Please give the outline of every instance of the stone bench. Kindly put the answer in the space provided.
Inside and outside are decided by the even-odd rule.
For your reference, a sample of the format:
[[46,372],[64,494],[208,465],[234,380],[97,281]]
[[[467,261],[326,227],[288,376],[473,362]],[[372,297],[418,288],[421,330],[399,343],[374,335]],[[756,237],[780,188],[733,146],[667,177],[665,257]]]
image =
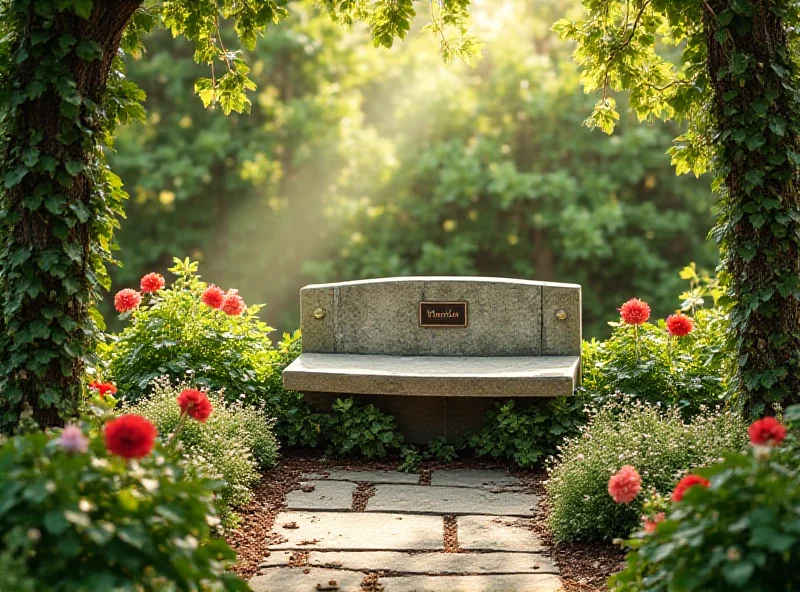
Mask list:
[[400,427],[410,440],[423,442],[440,435],[455,435],[474,428],[495,399],[511,397],[548,397],[572,395],[579,379],[581,338],[581,294],[579,285],[493,278],[443,277],[390,278],[307,286],[301,290],[302,353],[283,373],[284,387],[305,393],[317,407],[325,407],[335,396],[356,395],[395,414]]

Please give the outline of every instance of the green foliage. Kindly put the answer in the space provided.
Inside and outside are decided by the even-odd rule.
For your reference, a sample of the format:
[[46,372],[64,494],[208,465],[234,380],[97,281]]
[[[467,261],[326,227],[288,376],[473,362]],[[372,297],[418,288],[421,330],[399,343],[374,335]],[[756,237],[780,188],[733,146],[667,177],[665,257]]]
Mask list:
[[670,126],[636,127],[625,117],[615,138],[595,137],[580,126],[581,114],[592,102],[580,91],[569,54],[548,31],[551,22],[574,4],[572,0],[543,3],[481,0],[472,30],[486,41],[488,61],[470,69],[458,64],[442,67],[430,36],[410,34],[401,51],[375,52],[369,46],[369,34],[358,27],[344,33],[310,2],[296,2],[284,27],[271,31],[246,58],[257,86],[250,117],[225,119],[205,110],[189,91],[203,69],[192,65],[191,51],[162,32],[148,38],[149,58],[128,61],[129,75],[148,92],[149,117],[145,125],[122,129],[110,161],[131,189],[128,219],[119,237],[126,266],[114,272],[114,281],[126,285],[151,269],[162,270],[176,250],[202,259],[206,280],[233,286],[270,306],[270,321],[283,330],[298,327],[297,287],[310,282],[383,276],[424,274],[487,275],[573,281],[584,285],[584,335],[607,337],[607,315],[632,294],[647,294],[654,309],[666,314],[681,283],[673,271],[694,258],[701,267],[714,268],[717,252],[703,239],[713,222],[710,210],[712,196],[703,181],[675,177],[662,151],[676,131]]
[[244,399],[248,404],[256,404],[267,398],[274,356],[268,334],[273,330],[258,319],[259,305],[249,306],[242,315],[229,315],[202,302],[200,297],[207,286],[197,273],[198,263],[174,259],[175,265],[169,270],[178,277],[172,285],[156,293],[145,294],[142,306],[130,314],[131,324],[117,336],[109,336],[107,347],[102,347],[102,355],[107,365],[105,372],[116,384],[123,398],[133,402],[145,394],[153,380],[161,376],[168,376],[174,380],[191,380],[194,385],[211,390],[224,390],[228,400]]
[[[224,529],[232,529],[238,522],[235,507],[246,505],[252,498],[251,488],[259,479],[258,469],[274,466],[277,459],[277,444],[272,433],[272,422],[264,415],[263,410],[247,406],[239,401],[230,403],[220,393],[210,392],[208,396],[214,408],[210,417],[203,423],[191,420],[184,422],[178,435],[178,450],[190,476],[221,480],[224,484],[215,497],[215,505]],[[177,398],[183,388],[188,388],[186,384],[172,385],[167,378],[153,381],[151,394],[133,404],[122,404],[120,414],[137,414],[149,419],[164,437],[175,432],[178,427],[181,413]]]
[[441,463],[447,464],[451,463],[458,458],[457,447],[456,445],[447,441],[446,436],[432,440],[429,444],[425,455],[433,458]]
[[269,416],[276,418],[274,429],[275,434],[287,447],[316,447],[322,438],[319,417],[313,412],[301,393],[294,391],[288,391],[283,388],[282,373],[285,368],[300,355],[302,348],[300,330],[291,334],[285,333],[275,349],[270,352],[272,368],[264,384],[266,395],[262,401]]
[[624,465],[633,465],[642,477],[642,490],[664,494],[671,492],[681,472],[715,462],[724,452],[735,452],[744,448],[747,440],[746,427],[739,415],[728,411],[706,411],[689,423],[685,422],[677,409],[663,410],[657,406],[627,399],[593,410],[580,435],[566,439],[558,455],[548,461],[549,478],[546,487],[552,510],[549,519],[551,529],[558,540],[598,540],[626,536],[639,524],[643,512],[644,494],[627,504],[616,504],[608,493],[608,479]]
[[[655,324],[649,323],[636,327],[620,322],[608,323],[614,328],[611,338],[602,342],[592,340],[583,344],[583,376],[581,388],[593,402],[601,403],[614,400],[618,393],[635,396],[640,400],[678,408],[686,418],[698,414],[702,407],[712,407],[722,403],[729,391],[729,378],[735,367],[735,358],[727,347],[730,326],[727,311],[716,303],[723,289],[711,278],[700,281],[693,264],[681,272],[681,277],[691,280],[690,289],[681,295],[682,309],[693,315],[694,327],[689,335],[678,337],[670,336],[662,318]],[[713,297],[715,306],[711,308],[700,308],[707,297]]]
[[392,416],[382,412],[371,404],[360,405],[355,403],[352,397],[342,399],[337,397],[332,406],[332,413],[320,415],[321,429],[328,444],[328,453],[341,456],[357,453],[368,459],[386,457],[388,452],[400,449],[404,439],[396,430],[395,421]]
[[584,0],[585,18],[581,20],[562,19],[553,26],[560,36],[577,44],[574,55],[582,70],[581,81],[586,92],[603,91],[588,124],[610,133],[619,117],[610,91],[628,90],[629,104],[639,119],[675,119],[689,121],[688,131],[678,136],[670,153],[678,173],[715,171],[713,187],[719,192],[718,223],[712,234],[721,250],[725,274],[730,290],[732,339],[740,366],[738,373],[739,402],[755,417],[778,404],[797,401],[800,390],[800,315],[800,207],[796,183],[800,158],[800,96],[797,89],[798,61],[795,44],[800,12],[795,3],[742,0],[713,3],[672,1],[631,3],[618,0]]
[[541,459],[556,452],[557,448],[564,438],[576,433],[585,420],[584,399],[580,397],[562,397],[551,399],[536,399],[522,403],[514,400],[509,400],[496,404],[495,408],[488,412],[481,430],[469,437],[468,442],[478,456],[487,456],[508,460],[521,467],[532,467]]
[[796,566],[800,558],[800,474],[796,468],[784,465],[768,455],[761,457],[757,454],[727,454],[721,462],[693,472],[710,480],[710,488],[695,487],[689,490],[681,502],[674,504],[665,521],[651,534],[638,533],[636,537],[626,542],[629,549],[627,569],[611,577],[610,590],[636,592],[676,591],[689,592],[727,592],[734,590],[753,592],[791,591],[800,588],[800,578]]
[[[258,35],[290,14],[284,0],[267,0],[254,3],[232,0],[164,1],[158,7],[132,0],[116,2],[14,0],[0,4],[0,150],[4,155],[0,170],[0,290],[5,296],[0,315],[0,349],[7,354],[0,363],[0,431],[11,430],[25,409],[42,425],[56,424],[75,413],[80,396],[80,379],[103,324],[96,307],[102,290],[111,287],[105,264],[112,261],[113,232],[123,214],[122,201],[127,197],[119,180],[105,165],[105,149],[111,147],[116,125],[143,118],[142,91],[125,76],[121,52],[142,56],[141,35],[162,24],[175,36],[183,36],[194,45],[193,60],[209,69],[193,85],[205,106],[219,106],[225,114],[250,110],[249,92],[256,88],[237,44],[253,50]],[[371,3],[327,1],[335,18],[365,20],[372,27],[377,44],[388,47],[408,30],[414,7],[397,10],[396,0],[380,0]],[[468,0],[442,2],[431,14],[445,57],[476,58],[479,44],[466,35]],[[236,37],[236,45],[226,44],[221,31],[228,20]],[[456,42],[451,42],[444,29],[455,33]]]
[[416,473],[423,460],[423,455],[414,445],[405,445],[401,447],[400,455],[401,461],[397,471],[409,473]]
[[212,538],[210,524],[215,518],[212,498],[217,487],[214,482],[192,478],[180,464],[175,464],[159,450],[140,461],[130,462],[107,455],[102,437],[92,436],[88,453],[67,453],[44,433],[9,438],[0,448],[0,582],[4,590],[46,590],[54,592],[77,592],[81,590],[142,590],[187,591],[202,589],[229,590],[249,590],[248,585],[226,569],[236,556],[223,540]]

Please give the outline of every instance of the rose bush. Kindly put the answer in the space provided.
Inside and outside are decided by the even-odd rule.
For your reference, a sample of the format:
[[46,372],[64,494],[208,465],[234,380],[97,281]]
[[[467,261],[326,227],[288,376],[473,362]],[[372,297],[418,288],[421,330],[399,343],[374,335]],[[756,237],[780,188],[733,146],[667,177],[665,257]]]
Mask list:
[[177,381],[189,377],[196,386],[225,393],[229,400],[237,400],[243,394],[247,403],[261,403],[269,397],[268,383],[276,371],[275,354],[268,334],[273,330],[258,318],[259,306],[246,306],[241,296],[234,289],[225,293],[215,286],[207,286],[197,274],[197,263],[175,259],[175,266],[169,270],[178,277],[168,288],[159,274],[148,274],[141,281],[142,294],[131,289],[120,290],[115,298],[117,309],[132,322],[120,335],[107,335],[107,343],[99,349],[104,362],[103,375],[114,381],[125,400],[134,401],[145,395],[154,379],[166,375]]
[[193,477],[155,441],[154,428],[147,420],[118,418],[101,429],[85,423],[68,427],[59,434],[34,433],[12,437],[0,445],[0,589],[17,592],[72,592],[82,590],[147,590],[172,591],[207,590],[244,591],[250,588],[226,567],[236,558],[233,552],[223,540],[213,537],[211,528],[218,519],[212,502],[219,483]]
[[[786,436],[785,426],[772,417],[753,422],[749,431],[752,449],[750,453],[724,455],[724,459],[695,470],[676,485],[671,497],[672,501],[661,520],[639,532],[625,543],[629,549],[626,569],[610,578],[609,588],[619,592],[728,592],[735,590],[750,592],[788,592],[800,589],[800,508],[800,473],[796,456],[791,464],[784,463],[786,450],[772,450],[782,445]],[[786,411],[789,418],[800,416],[800,406]]]

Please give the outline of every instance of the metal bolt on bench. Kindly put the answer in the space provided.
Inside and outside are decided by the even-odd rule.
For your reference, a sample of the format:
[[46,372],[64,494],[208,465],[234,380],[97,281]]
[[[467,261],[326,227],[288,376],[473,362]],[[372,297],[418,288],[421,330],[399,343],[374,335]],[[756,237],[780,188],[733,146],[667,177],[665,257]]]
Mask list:
[[353,395],[395,415],[400,429],[410,442],[423,443],[440,436],[452,437],[480,427],[483,416],[496,400],[512,397],[551,397],[572,395],[579,379],[581,343],[581,290],[580,285],[485,277],[409,277],[378,279],[307,286],[300,291],[303,354],[283,371],[284,388],[303,392],[315,407],[325,410],[336,396]]

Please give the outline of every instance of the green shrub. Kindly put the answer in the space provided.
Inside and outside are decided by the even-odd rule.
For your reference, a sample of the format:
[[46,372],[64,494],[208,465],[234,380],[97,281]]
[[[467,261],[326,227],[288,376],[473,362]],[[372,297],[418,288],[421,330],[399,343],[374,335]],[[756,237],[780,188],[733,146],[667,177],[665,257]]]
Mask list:
[[541,459],[556,452],[556,448],[567,435],[575,434],[585,421],[584,402],[581,397],[562,397],[551,399],[535,399],[524,402],[510,400],[496,404],[495,408],[489,411],[479,432],[469,437],[468,442],[478,456],[487,456],[509,460],[521,467],[531,467]]
[[165,375],[175,380],[184,380],[190,372],[193,385],[210,390],[223,390],[232,401],[244,394],[247,403],[258,403],[267,398],[269,391],[266,385],[273,373],[274,352],[267,334],[273,330],[257,318],[260,306],[249,306],[243,314],[233,316],[202,303],[201,296],[207,286],[197,274],[198,263],[175,259],[175,266],[169,270],[178,277],[172,285],[155,293],[144,294],[143,305],[131,313],[124,314],[132,319],[131,324],[118,336],[108,336],[108,342],[100,351],[107,365],[106,378],[115,381],[124,399],[134,401],[144,396],[153,380]]
[[580,435],[566,439],[558,455],[548,461],[549,478],[546,487],[551,506],[550,525],[557,540],[595,540],[626,536],[639,524],[642,513],[643,494],[630,504],[616,504],[608,494],[609,477],[625,465],[633,465],[641,474],[643,491],[670,492],[682,471],[714,462],[725,452],[742,450],[746,442],[746,427],[739,415],[726,411],[700,413],[691,424],[684,421],[677,409],[662,410],[659,406],[623,398],[619,401],[591,412],[589,421],[581,430]]
[[445,436],[433,440],[429,442],[426,452],[427,457],[436,459],[440,463],[448,464],[451,463],[458,458],[458,452],[459,446],[453,443],[448,442]]
[[[728,389],[728,378],[735,362],[733,354],[726,347],[730,326],[726,310],[716,303],[722,292],[716,280],[699,277],[693,265],[681,271],[681,277],[691,281],[690,290],[681,295],[682,307],[694,319],[694,328],[688,335],[681,337],[670,337],[663,320],[635,327],[618,322],[609,323],[614,329],[609,340],[584,342],[582,352],[583,373],[581,391],[585,393],[597,404],[613,400],[619,391],[644,401],[678,407],[686,418],[696,415],[702,406],[714,407],[723,400]],[[699,308],[707,298],[713,298],[715,305],[711,308]]]
[[12,591],[78,592],[88,590],[249,590],[245,583],[225,568],[236,556],[223,540],[212,538],[211,527],[217,517],[212,502],[216,483],[191,477],[183,466],[166,457],[157,444],[156,451],[138,462],[108,455],[101,436],[90,437],[88,452],[68,453],[46,434],[36,433],[11,438],[0,446],[0,589]]
[[328,453],[339,456],[357,453],[367,458],[384,458],[390,450],[399,450],[403,442],[403,437],[397,432],[394,417],[381,411],[372,404],[360,405],[355,403],[352,397],[343,399],[338,398],[333,402],[331,414],[320,414],[321,428],[328,445]]
[[[225,483],[215,499],[218,513],[222,520],[222,527],[227,529],[236,525],[238,518],[234,511],[235,507],[247,504],[252,498],[251,486],[259,480],[258,468],[274,466],[277,459],[277,444],[272,433],[272,421],[267,418],[261,409],[248,406],[241,401],[229,402],[220,393],[208,392],[208,397],[214,407],[212,414],[204,423],[193,421],[186,421],[178,436],[178,450],[186,462],[189,474],[214,479],[220,479]],[[178,426],[180,417],[180,408],[176,401],[179,394],[186,385],[172,385],[167,377],[153,381],[151,395],[132,404],[124,404],[119,412],[141,415],[155,424],[160,434],[166,435],[174,432]]]
[[265,408],[269,415],[276,418],[275,434],[287,447],[317,447],[322,440],[321,435],[320,418],[311,408],[305,400],[303,394],[295,391],[283,390],[282,371],[300,355],[302,346],[300,330],[292,334],[285,333],[275,349],[270,352],[270,362],[273,370],[268,376],[265,384],[266,394],[264,400]]
[[611,577],[610,590],[633,592],[729,592],[735,590],[750,592],[787,592],[800,589],[800,492],[800,474],[797,469],[777,462],[780,456],[763,451],[751,454],[728,454],[723,461],[693,472],[709,480],[711,486],[690,488],[680,502],[672,503],[665,520],[651,533],[640,532],[625,544],[629,547],[626,570]]

